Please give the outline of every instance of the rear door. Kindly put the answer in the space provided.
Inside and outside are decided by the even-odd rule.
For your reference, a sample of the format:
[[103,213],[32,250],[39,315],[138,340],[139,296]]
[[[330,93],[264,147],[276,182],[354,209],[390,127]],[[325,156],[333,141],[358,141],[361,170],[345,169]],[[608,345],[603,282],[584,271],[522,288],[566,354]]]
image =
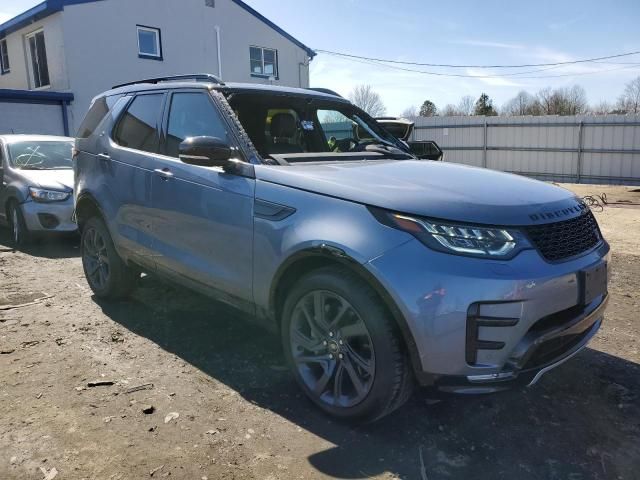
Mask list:
[[119,249],[126,250],[126,255],[130,255],[149,269],[154,267],[153,255],[154,251],[152,232],[154,213],[152,205],[152,181],[157,164],[160,145],[159,130],[166,96],[165,92],[152,91],[148,93],[140,93],[131,99],[114,126],[111,137],[106,135],[101,139],[104,143],[103,154],[97,156],[102,165],[105,183],[109,190],[101,195],[101,204],[108,203],[111,211],[108,215],[110,222],[110,230]]
[[250,309],[252,302],[252,258],[254,179],[226,173],[220,168],[188,165],[178,160],[178,146],[185,138],[196,136],[211,136],[226,140],[233,148],[238,146],[229,123],[206,90],[178,90],[169,94],[163,125],[162,153],[155,171],[152,188],[154,217],[153,232],[157,267],[192,287],[209,292],[242,308]]

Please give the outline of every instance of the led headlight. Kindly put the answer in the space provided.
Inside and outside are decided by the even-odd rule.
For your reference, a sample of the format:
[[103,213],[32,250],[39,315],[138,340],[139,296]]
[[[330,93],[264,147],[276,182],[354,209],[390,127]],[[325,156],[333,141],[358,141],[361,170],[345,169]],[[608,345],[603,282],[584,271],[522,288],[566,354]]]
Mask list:
[[523,249],[532,247],[524,235],[519,230],[484,226],[452,223],[385,211],[380,209],[370,209],[375,217],[384,224],[407,232],[413,235],[424,244],[436,250],[448,253],[471,256],[501,259],[510,258]]
[[51,190],[29,187],[29,194],[31,198],[35,201],[40,202],[52,202],[63,201],[69,198],[71,192]]

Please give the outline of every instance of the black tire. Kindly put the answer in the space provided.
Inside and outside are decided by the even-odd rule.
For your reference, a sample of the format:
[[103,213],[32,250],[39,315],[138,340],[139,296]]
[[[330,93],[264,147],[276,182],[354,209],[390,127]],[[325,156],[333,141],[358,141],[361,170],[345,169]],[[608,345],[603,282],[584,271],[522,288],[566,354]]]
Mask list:
[[22,211],[18,203],[14,201],[12,201],[8,209],[8,222],[10,230],[11,241],[14,248],[21,248],[31,243],[32,237],[26,225]]
[[97,297],[110,300],[126,298],[135,290],[139,276],[139,272],[128,267],[120,257],[115,249],[111,236],[103,220],[98,217],[91,217],[83,226],[81,236],[81,251],[84,273],[90,287]]
[[[343,267],[326,267],[310,272],[301,278],[285,299],[282,322],[282,339],[286,358],[299,385],[311,400],[325,412],[340,419],[358,422],[371,422],[388,414],[399,407],[410,397],[414,383],[410,362],[395,321],[373,288],[359,276]],[[315,318],[310,321],[309,305],[313,305],[313,312],[322,311],[321,323]],[[336,366],[332,368],[329,360],[316,360],[325,354],[335,361]],[[329,337],[323,337],[322,328],[317,327],[322,324],[329,327]],[[353,380],[353,373],[360,378],[360,390]],[[323,386],[328,375],[334,375],[327,385]],[[309,327],[308,331],[304,331],[305,322]],[[319,293],[321,300],[315,301]],[[355,356],[350,355],[359,348]]]

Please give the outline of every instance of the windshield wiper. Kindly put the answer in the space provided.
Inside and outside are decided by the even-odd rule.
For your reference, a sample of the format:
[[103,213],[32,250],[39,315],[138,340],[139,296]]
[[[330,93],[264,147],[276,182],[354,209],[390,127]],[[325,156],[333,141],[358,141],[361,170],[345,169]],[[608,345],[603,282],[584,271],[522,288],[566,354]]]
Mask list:
[[26,166],[17,167],[21,170],[45,170],[48,168],[44,168],[39,166],[31,165],[24,165]]

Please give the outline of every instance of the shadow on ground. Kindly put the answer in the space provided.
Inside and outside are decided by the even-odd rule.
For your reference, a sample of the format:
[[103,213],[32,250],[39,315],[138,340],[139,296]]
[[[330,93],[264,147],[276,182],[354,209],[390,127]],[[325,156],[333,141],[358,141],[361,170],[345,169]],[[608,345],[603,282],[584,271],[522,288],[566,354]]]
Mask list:
[[[65,234],[63,235],[49,235],[35,239],[27,245],[18,249],[22,252],[31,256],[54,259],[71,258],[80,256],[79,240],[79,235],[71,234]],[[14,249],[8,228],[0,224],[0,251],[13,251]]]
[[355,428],[332,421],[318,411],[300,392],[288,372],[272,367],[283,363],[278,340],[233,311],[196,294],[165,285],[146,276],[132,301],[100,305],[107,316],[132,332],[145,337],[237,391],[247,400],[277,414],[334,444],[333,448],[313,454],[307,459],[313,467],[324,474],[342,478],[367,478],[387,471],[409,479],[471,478],[570,479],[636,478],[640,469],[640,365],[589,349],[543,378],[535,388],[485,396],[446,396],[434,404],[434,393],[422,389],[400,410],[375,424]]

